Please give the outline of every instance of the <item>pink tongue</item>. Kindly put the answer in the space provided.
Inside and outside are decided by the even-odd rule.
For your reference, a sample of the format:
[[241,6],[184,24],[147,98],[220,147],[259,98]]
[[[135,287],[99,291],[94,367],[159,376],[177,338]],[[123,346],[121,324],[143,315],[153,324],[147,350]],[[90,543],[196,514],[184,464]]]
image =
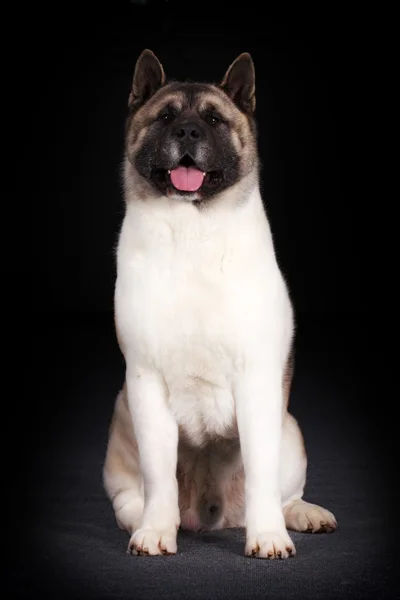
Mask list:
[[194,167],[189,167],[179,166],[171,171],[170,175],[172,183],[176,189],[183,191],[188,191],[192,192],[198,190],[201,186],[203,182],[204,175],[201,171]]

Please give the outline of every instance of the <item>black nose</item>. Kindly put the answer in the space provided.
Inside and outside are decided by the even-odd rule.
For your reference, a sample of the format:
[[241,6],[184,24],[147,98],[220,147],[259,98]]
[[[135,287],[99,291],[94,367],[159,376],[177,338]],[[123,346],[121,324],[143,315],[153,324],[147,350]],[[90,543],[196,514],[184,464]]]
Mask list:
[[193,122],[189,122],[183,123],[178,124],[174,127],[173,134],[180,139],[190,140],[193,141],[198,139],[202,136],[202,132],[201,128],[197,123]]

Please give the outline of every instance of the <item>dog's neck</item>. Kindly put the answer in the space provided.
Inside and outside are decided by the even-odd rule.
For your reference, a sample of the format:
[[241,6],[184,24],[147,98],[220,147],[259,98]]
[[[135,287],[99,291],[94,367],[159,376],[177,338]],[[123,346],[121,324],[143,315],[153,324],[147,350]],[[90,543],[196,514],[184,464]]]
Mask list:
[[128,246],[146,247],[147,252],[159,253],[160,248],[181,248],[183,255],[193,256],[201,252],[203,261],[205,249],[209,247],[212,255],[220,248],[222,254],[228,246],[233,248],[235,252],[247,256],[246,248],[259,244],[272,246],[272,239],[268,221],[261,197],[257,170],[255,170],[204,208],[200,209],[189,202],[154,194],[144,200],[136,195],[135,182],[132,178],[125,189],[126,213],[123,228],[125,233],[124,238]]

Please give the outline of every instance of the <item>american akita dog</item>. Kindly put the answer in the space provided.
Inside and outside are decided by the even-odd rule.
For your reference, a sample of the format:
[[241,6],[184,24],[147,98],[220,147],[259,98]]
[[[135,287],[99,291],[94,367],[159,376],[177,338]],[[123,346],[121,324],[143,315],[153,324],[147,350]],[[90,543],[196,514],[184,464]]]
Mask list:
[[306,478],[307,460],[302,435],[296,420],[287,411],[293,368],[294,317],[287,287],[277,263],[270,227],[260,194],[255,105],[255,71],[251,56],[244,52],[231,64],[220,84],[167,81],[161,63],[151,51],[145,50],[137,60],[129,102],[123,174],[126,210],[118,243],[115,318],[117,336],[126,364],[126,379],[116,401],[104,469],[104,486],[113,505],[118,525],[130,533],[129,553],[156,555],[176,553],[178,527],[192,530],[246,527],[245,555],[263,558],[284,558],[295,555],[295,547],[287,531],[333,532],[338,524],[330,511],[302,500]]

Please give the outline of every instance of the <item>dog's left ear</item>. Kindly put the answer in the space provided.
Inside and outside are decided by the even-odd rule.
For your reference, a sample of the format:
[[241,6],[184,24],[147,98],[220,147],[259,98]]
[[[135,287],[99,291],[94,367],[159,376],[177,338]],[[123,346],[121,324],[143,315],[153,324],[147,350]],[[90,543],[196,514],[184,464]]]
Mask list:
[[241,53],[229,67],[220,85],[220,86],[231,99],[238,107],[242,111],[249,114],[254,114],[256,102],[255,95],[255,70],[253,61],[249,53]]
[[157,90],[165,84],[166,78],[163,68],[159,60],[151,50],[145,49],[141,54],[137,60],[134,73],[132,88],[129,98],[128,105],[131,110],[136,109],[152,97]]

